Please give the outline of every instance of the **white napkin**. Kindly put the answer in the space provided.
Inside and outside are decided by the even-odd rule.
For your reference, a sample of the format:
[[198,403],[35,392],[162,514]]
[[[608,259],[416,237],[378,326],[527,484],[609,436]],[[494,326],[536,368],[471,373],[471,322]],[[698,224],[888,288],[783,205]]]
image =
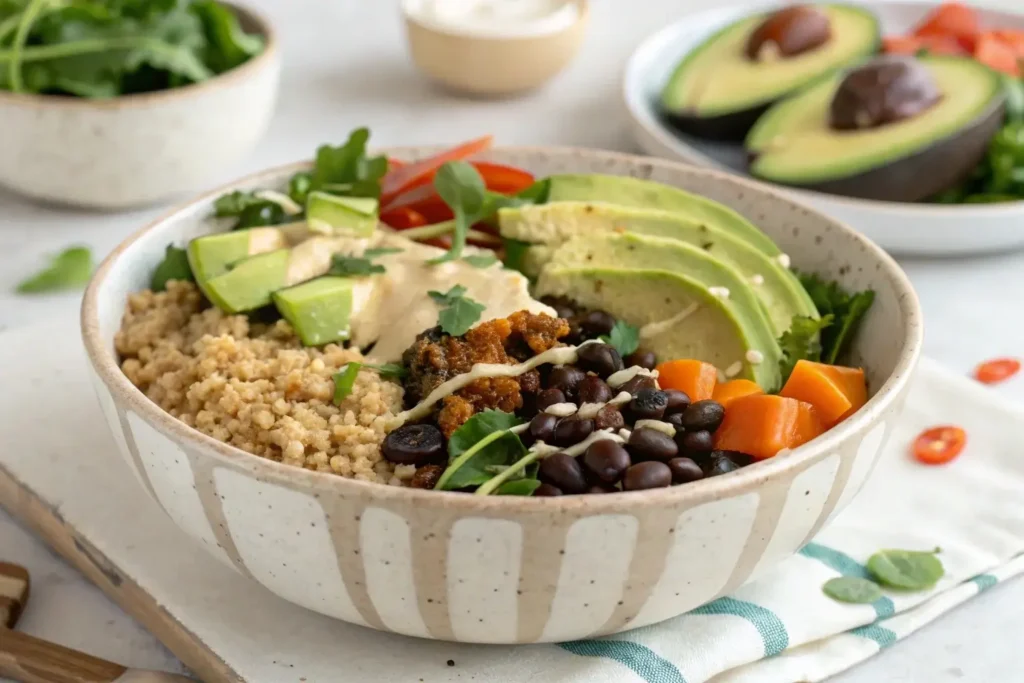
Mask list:
[[[785,683],[821,681],[889,647],[952,608],[996,584],[1024,572],[1024,454],[1020,440],[1024,430],[1024,408],[1009,404],[994,391],[924,360],[905,411],[870,481],[848,509],[797,555],[734,594],[667,622],[598,640],[566,643],[558,647],[573,657],[543,655],[546,669],[557,671],[560,680],[575,683],[700,683],[714,678],[715,683]],[[836,576],[867,576],[863,563],[879,549],[931,550],[938,547],[946,575],[931,592],[891,593],[870,606],[837,603],[822,593],[823,583]],[[967,430],[967,445],[960,457],[945,466],[924,466],[910,456],[910,443],[923,428],[952,423]]]

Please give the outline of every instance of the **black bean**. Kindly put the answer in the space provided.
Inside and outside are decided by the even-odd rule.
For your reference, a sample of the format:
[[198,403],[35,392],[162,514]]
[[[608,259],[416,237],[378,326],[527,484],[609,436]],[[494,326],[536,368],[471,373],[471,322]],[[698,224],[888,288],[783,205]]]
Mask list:
[[598,310],[593,310],[577,317],[576,321],[584,334],[588,338],[596,338],[600,336],[609,334],[612,330],[616,321],[611,315],[604,311]]
[[669,486],[672,482],[672,472],[666,463],[655,461],[648,461],[632,465],[627,469],[623,478],[623,489],[629,491],[642,490],[665,487]]
[[570,320],[569,325],[569,333],[560,340],[569,345],[577,346],[581,344],[586,340],[582,331],[578,325],[574,322]]
[[541,412],[552,405],[566,402],[567,398],[564,392],[558,388],[551,387],[540,392],[537,398],[536,403],[537,410]]
[[588,437],[594,430],[594,419],[587,419],[567,418],[559,421],[555,429],[554,435],[551,444],[561,447],[566,447],[579,443]]
[[424,489],[434,489],[444,470],[443,466],[437,465],[426,465],[417,469],[410,482],[410,487]]
[[665,411],[666,415],[680,414],[690,405],[691,401],[690,397],[683,391],[672,389],[667,389],[663,392],[668,396],[668,404]]
[[616,349],[604,343],[591,343],[579,347],[577,365],[583,370],[592,372],[604,378],[622,369],[623,365],[621,357]]
[[540,413],[531,420],[528,432],[533,441],[543,441],[550,444],[554,435],[558,420],[556,416],[544,413]]
[[612,429],[616,430],[625,426],[625,420],[618,406],[614,405],[607,405],[600,409],[595,419],[595,429],[599,430],[608,429]]
[[639,366],[649,370],[656,369],[657,361],[656,355],[650,351],[638,350],[623,359],[625,367]]
[[707,430],[713,432],[719,427],[724,417],[725,410],[721,404],[713,400],[702,400],[693,403],[683,411],[683,425],[688,430]]
[[700,466],[693,460],[687,457],[678,457],[667,461],[672,474],[672,482],[675,484],[682,484],[703,479],[704,473]]
[[382,453],[389,462],[408,465],[422,465],[444,459],[445,451],[445,440],[440,430],[433,425],[427,424],[402,425],[388,434],[382,445]]
[[577,396],[580,403],[605,403],[611,400],[614,395],[610,387],[600,377],[589,375],[579,382],[577,389]]
[[631,421],[646,419],[660,420],[664,414],[668,401],[667,395],[662,391],[655,389],[641,389],[632,399],[628,405],[628,415]]
[[645,427],[633,430],[627,443],[627,449],[635,462],[650,460],[666,461],[678,455],[678,447],[671,437],[660,431]]
[[558,297],[546,296],[541,298],[541,302],[551,307],[555,310],[557,317],[565,319],[573,318],[576,314],[571,301],[564,297]]
[[586,492],[588,494],[599,494],[614,493],[619,490],[611,486],[606,486],[598,484],[595,484],[590,486]]
[[543,483],[534,491],[533,496],[538,497],[551,497],[563,495],[563,491],[552,485],[545,483]]
[[656,389],[657,387],[655,380],[649,376],[643,375],[636,375],[617,388],[617,392],[625,391],[633,395],[644,389]]
[[549,374],[548,379],[548,383],[549,387],[560,389],[567,397],[574,397],[580,381],[587,375],[578,368],[571,366],[560,366],[552,369]]
[[626,449],[614,441],[603,439],[590,445],[583,456],[583,464],[596,479],[605,484],[615,484],[631,464],[630,456]]
[[704,467],[704,473],[706,477],[711,477],[732,472],[742,467],[737,463],[728,455],[724,452],[720,451],[714,451],[711,455],[707,463]]
[[681,414],[677,413],[675,414],[667,415],[662,418],[663,421],[673,425],[676,429],[677,433],[677,439],[685,430],[682,424],[682,418]]
[[543,482],[557,487],[567,494],[583,494],[589,486],[584,473],[583,468],[577,459],[565,453],[558,452],[541,459],[539,467],[538,478]]
[[706,454],[714,449],[714,440],[712,434],[706,430],[698,430],[696,431],[689,431],[676,435],[676,442],[682,454],[688,457],[700,456],[702,454]]

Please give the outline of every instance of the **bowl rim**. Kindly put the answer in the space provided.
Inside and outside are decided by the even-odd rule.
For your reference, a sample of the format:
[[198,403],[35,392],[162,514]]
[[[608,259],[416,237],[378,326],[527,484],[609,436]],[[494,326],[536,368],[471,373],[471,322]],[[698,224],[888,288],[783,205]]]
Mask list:
[[[623,71],[621,93],[630,117],[662,146],[680,157],[675,160],[722,172],[772,189],[779,188],[803,201],[824,200],[863,211],[880,211],[920,219],[931,217],[962,218],[973,216],[1014,218],[1024,215],[1024,200],[986,204],[933,204],[857,198],[760,180],[719,162],[672,133],[671,129],[660,121],[644,96],[642,85],[645,71],[640,68],[640,63],[648,54],[686,26],[706,20],[711,17],[763,10],[775,5],[773,0],[753,0],[741,5],[720,6],[693,12],[645,37],[630,54]],[[938,4],[932,0],[862,0],[858,5],[870,9],[874,6],[934,7]],[[1024,13],[977,5],[976,10],[983,14],[1012,16],[1024,22]]]
[[[855,240],[876,260],[892,283],[901,307],[905,311],[903,349],[893,370],[861,410],[815,440],[786,453],[692,485],[605,495],[562,496],[553,500],[514,496],[478,496],[455,492],[415,489],[347,478],[331,473],[318,472],[266,459],[220,441],[189,426],[163,410],[132,383],[122,371],[111,346],[101,336],[99,326],[99,293],[115,263],[142,237],[175,221],[183,214],[209,204],[220,194],[279,179],[310,166],[310,161],[294,162],[253,173],[179,204],[126,238],[100,263],[84,293],[80,314],[81,332],[87,356],[96,374],[121,405],[129,407],[168,439],[254,477],[296,489],[340,496],[366,496],[380,502],[444,507],[469,513],[556,512],[574,514],[601,514],[667,504],[695,503],[730,497],[754,490],[764,483],[785,474],[799,472],[839,446],[856,432],[866,432],[897,400],[908,383],[918,360],[923,340],[922,310],[909,279],[893,258],[862,234],[817,210],[762,185],[722,172],[671,161],[601,150],[553,146],[509,146],[492,148],[491,153],[541,154],[566,158],[582,154],[611,163],[660,167],[709,176],[722,183],[738,185],[752,194],[766,195],[829,222]],[[389,156],[416,155],[438,151],[442,146],[385,147],[375,151]]]
[[15,93],[0,89],[0,104],[33,108],[54,108],[100,110],[115,110],[132,107],[142,107],[159,104],[172,100],[187,98],[250,76],[257,71],[265,68],[277,60],[279,49],[278,35],[266,15],[250,6],[221,0],[222,4],[227,5],[240,19],[251,23],[264,40],[264,48],[259,54],[240,65],[204,81],[158,91],[120,95],[112,98],[94,99],[70,96],[45,95],[34,93]]

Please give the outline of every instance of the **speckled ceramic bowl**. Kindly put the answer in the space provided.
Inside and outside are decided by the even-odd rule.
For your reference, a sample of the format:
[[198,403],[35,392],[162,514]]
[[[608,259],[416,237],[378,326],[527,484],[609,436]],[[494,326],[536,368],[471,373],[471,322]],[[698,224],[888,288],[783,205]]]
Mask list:
[[208,185],[252,150],[265,133],[274,109],[280,70],[279,52],[273,29],[264,19],[246,9],[236,8],[245,29],[263,35],[267,46],[261,54],[242,65],[204,83],[169,90],[101,100],[51,96],[18,95],[0,90],[0,127],[3,143],[0,147],[0,184],[37,200],[100,209],[117,209],[146,205]]
[[[855,496],[869,475],[904,402],[922,342],[921,312],[910,283],[892,259],[863,237],[839,223],[761,187],[728,175],[669,162],[603,152],[566,149],[509,148],[492,150],[486,158],[527,168],[539,175],[561,172],[598,172],[650,178],[708,196],[741,211],[774,238],[799,268],[823,272],[851,289],[873,288],[878,296],[853,349],[854,361],[866,368],[873,395],[866,407],[827,434],[792,452],[713,479],[679,487],[611,495],[550,498],[487,497],[389,487],[299,469],[252,456],[191,429],[152,404],[119,370],[112,343],[129,293],[145,288],[167,245],[212,231],[208,217],[214,197],[231,188],[280,185],[298,166],[273,169],[196,199],[129,238],[102,264],[86,293],[82,314],[83,335],[101,404],[129,468],[169,516],[217,558],[285,599],[345,621],[414,636],[467,642],[520,643],[567,640],[617,632],[673,617],[731,591],[794,553]],[[414,160],[431,149],[386,149],[389,156]]]

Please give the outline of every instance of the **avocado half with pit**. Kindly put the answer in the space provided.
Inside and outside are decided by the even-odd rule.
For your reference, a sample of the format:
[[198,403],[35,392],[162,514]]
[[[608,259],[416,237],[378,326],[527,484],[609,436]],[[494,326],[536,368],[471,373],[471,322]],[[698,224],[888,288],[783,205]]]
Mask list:
[[880,45],[880,30],[877,18],[867,9],[840,4],[790,7],[777,12],[750,16],[725,27],[687,54],[672,73],[661,92],[660,107],[669,122],[682,131],[704,138],[740,141],[755,122],[773,103],[830,72],[876,53]]
[[[766,112],[750,132],[745,144],[750,157],[749,170],[755,177],[775,183],[859,198],[906,202],[920,201],[955,185],[969,175],[985,155],[990,141],[1004,121],[1005,96],[1000,75],[970,58],[931,56],[918,58],[881,57],[848,72],[832,75],[779,103]],[[895,72],[882,76],[871,71],[885,68]],[[859,75],[862,87],[852,80]]]

